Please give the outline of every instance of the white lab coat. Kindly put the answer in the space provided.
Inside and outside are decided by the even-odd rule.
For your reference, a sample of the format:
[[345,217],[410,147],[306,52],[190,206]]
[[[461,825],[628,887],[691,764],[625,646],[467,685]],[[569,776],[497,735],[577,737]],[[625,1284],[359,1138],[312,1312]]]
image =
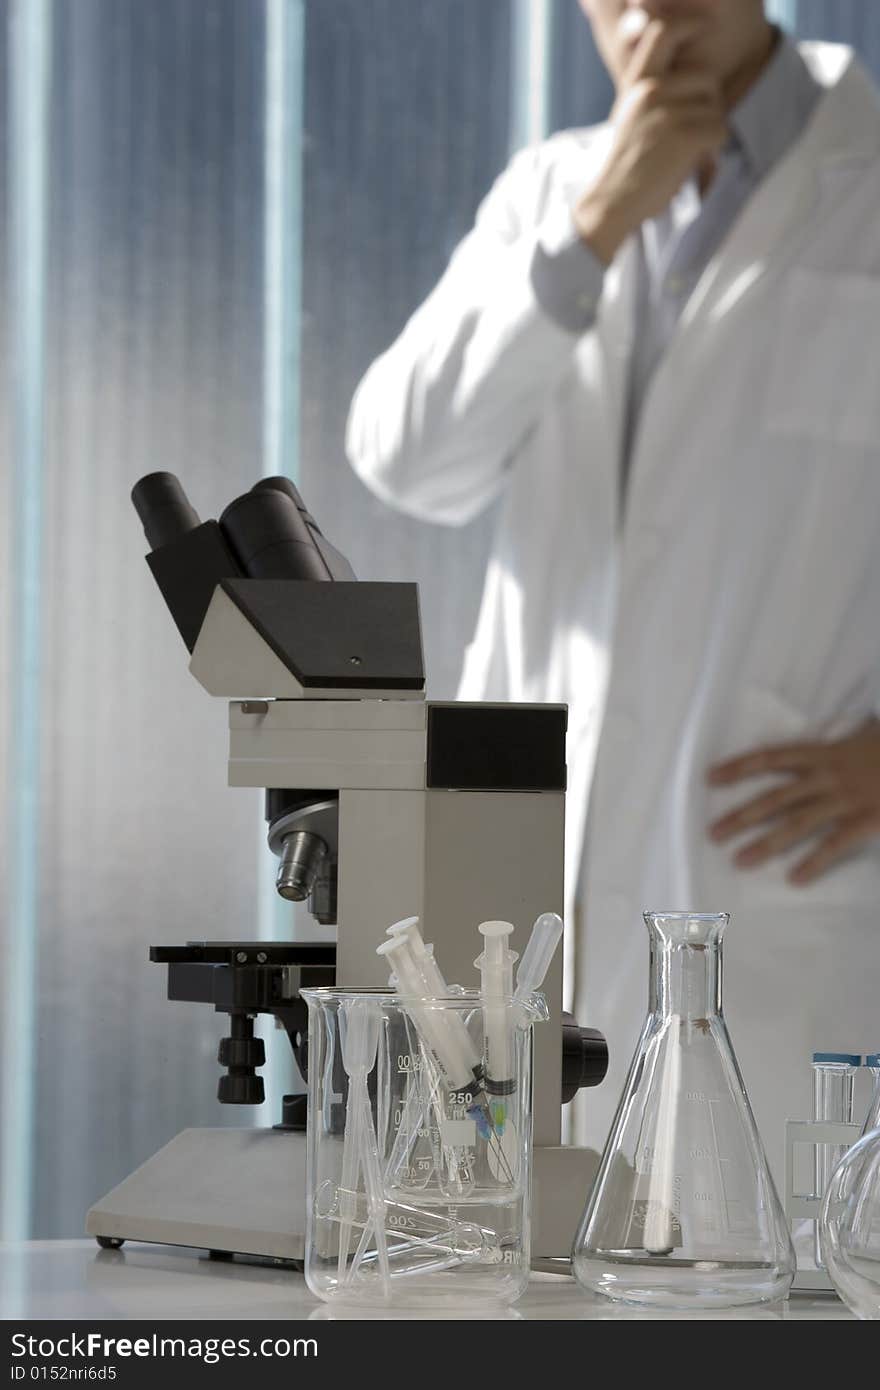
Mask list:
[[868,849],[809,888],[792,889],[783,875],[791,856],[748,872],[731,867],[731,849],[707,841],[708,821],[761,789],[753,781],[723,792],[706,787],[704,771],[714,761],[767,742],[847,731],[880,707],[880,109],[873,83],[847,48],[809,43],[801,51],[825,91],[803,136],[762,183],[701,278],[646,395],[632,452],[624,517],[618,503],[624,394],[633,333],[634,247],[626,244],[607,274],[595,329],[575,339],[545,316],[531,292],[528,270],[537,235],[567,213],[605,147],[607,130],[568,131],[516,156],[495,185],[437,287],[361,383],[352,405],[347,445],[353,467],[374,492],[413,516],[453,525],[467,521],[500,493],[503,500],[476,633],[465,662],[461,698],[569,703],[568,894],[571,918],[577,883],[578,929],[567,933],[566,986],[581,1021],[605,1030],[612,1055],[609,1077],[581,1106],[577,1138],[602,1144],[647,1006],[647,935],[640,916],[645,908],[731,911],[725,954],[725,1013],[766,1147],[780,1181],[784,1120],[809,1117],[811,1050],[866,1050],[880,1047],[880,856]]

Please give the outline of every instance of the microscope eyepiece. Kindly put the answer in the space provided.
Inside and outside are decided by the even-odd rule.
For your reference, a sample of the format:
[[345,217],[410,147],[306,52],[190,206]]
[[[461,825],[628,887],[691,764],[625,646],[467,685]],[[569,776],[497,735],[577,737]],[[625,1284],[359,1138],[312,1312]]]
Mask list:
[[142,477],[132,489],[131,498],[143,526],[147,540],[152,550],[157,550],[200,526],[200,519],[188,500],[182,486],[176,476],[168,472],[155,472]]
[[293,579],[326,581],[332,577],[296,502],[285,488],[273,486],[250,491],[236,499],[221,513],[220,526],[245,575],[258,579]]
[[284,475],[272,475],[260,479],[251,487],[251,492],[274,491],[282,492],[294,502],[300,511],[305,511],[301,496],[292,481]]
[[356,576],[349,562],[326,538],[315,520],[306,507],[299,491],[293,482],[285,475],[273,475],[261,479],[252,487],[251,492],[257,494],[267,491],[274,491],[282,493],[294,503],[327,569],[329,577],[338,581],[354,581]]

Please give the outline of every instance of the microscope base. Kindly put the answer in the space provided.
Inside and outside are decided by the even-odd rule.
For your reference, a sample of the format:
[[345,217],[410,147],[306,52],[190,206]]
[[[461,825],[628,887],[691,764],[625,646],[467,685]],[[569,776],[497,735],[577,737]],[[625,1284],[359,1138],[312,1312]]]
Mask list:
[[537,1146],[533,1152],[533,1165],[531,1203],[531,1250],[533,1263],[539,1260],[569,1260],[574,1237],[599,1166],[600,1155],[592,1149],[559,1145],[555,1146]]
[[306,1135],[265,1129],[185,1129],[89,1210],[85,1232],[99,1238],[185,1246],[285,1260],[302,1261],[304,1254]]
[[[304,1260],[306,1135],[267,1129],[185,1129],[89,1210],[85,1232],[103,1240],[169,1244],[288,1261]],[[598,1156],[589,1150],[559,1146],[535,1149],[533,1183],[533,1256],[567,1258],[576,1227],[598,1165]]]

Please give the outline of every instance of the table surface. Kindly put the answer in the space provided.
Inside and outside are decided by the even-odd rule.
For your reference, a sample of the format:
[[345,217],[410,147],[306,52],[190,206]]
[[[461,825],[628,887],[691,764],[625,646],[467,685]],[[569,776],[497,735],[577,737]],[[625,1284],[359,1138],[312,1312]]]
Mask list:
[[[5,1320],[65,1319],[76,1320],[140,1319],[157,1322],[168,1319],[304,1319],[440,1317],[464,1318],[468,1310],[409,1314],[401,1310],[347,1312],[319,1302],[308,1290],[300,1273],[266,1265],[213,1261],[203,1252],[170,1247],[129,1244],[119,1251],[100,1251],[92,1240],[59,1240],[0,1245],[0,1316]],[[852,1315],[835,1296],[795,1294],[784,1303],[725,1311],[672,1313],[626,1307],[583,1293],[571,1278],[561,1274],[533,1273],[527,1293],[511,1310],[479,1311],[481,1319],[628,1320],[700,1319],[729,1320],[851,1319]]]

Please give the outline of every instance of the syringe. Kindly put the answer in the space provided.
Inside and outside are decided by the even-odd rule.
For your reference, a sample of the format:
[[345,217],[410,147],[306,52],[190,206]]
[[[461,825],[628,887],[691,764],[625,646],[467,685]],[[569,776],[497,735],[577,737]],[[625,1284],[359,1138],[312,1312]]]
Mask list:
[[431,1001],[445,999],[450,992],[433,957],[428,955],[416,925],[417,919],[407,919],[406,923],[397,924],[388,939],[377,948],[377,954],[385,958],[398,981],[398,991],[412,1000],[408,1007],[408,1012],[439,1063],[449,1089],[456,1092],[472,1090],[482,1082],[482,1061],[462,1018],[454,1009],[444,1010],[431,1006]]
[[474,964],[480,970],[486,1052],[484,1086],[488,1099],[493,1127],[499,1135],[503,1134],[506,1121],[507,1099],[516,1089],[513,1062],[513,1023],[512,1008],[513,986],[513,966],[518,954],[508,949],[507,939],[514,929],[510,922],[490,921],[480,924],[478,929],[484,939],[484,947]]
[[[386,958],[397,980],[397,990],[413,999],[406,1008],[421,1037],[439,1064],[448,1090],[453,1093],[472,1094],[467,1110],[483,1138],[495,1141],[499,1166],[506,1180],[513,1181],[511,1169],[494,1133],[489,1100],[485,1095],[482,1059],[459,1012],[454,1009],[436,1007],[436,1001],[450,997],[451,991],[435,959],[428,951],[418,929],[418,919],[409,918],[388,928],[389,939],[377,948],[377,954]],[[470,1163],[464,1151],[446,1147],[451,1182],[455,1188],[466,1188],[471,1184]],[[401,1137],[399,1133],[393,1157],[400,1159]]]
[[503,1133],[506,1120],[506,1104],[503,1098],[515,1092],[512,1044],[519,1006],[531,998],[542,985],[563,932],[563,921],[556,913],[543,913],[536,920],[517,971],[515,990],[512,981],[512,968],[518,954],[507,949],[507,938],[513,930],[511,923],[494,921],[481,924],[479,930],[484,939],[484,950],[475,963],[481,972],[487,1050],[485,1088],[489,1096],[493,1123],[499,1134]]

